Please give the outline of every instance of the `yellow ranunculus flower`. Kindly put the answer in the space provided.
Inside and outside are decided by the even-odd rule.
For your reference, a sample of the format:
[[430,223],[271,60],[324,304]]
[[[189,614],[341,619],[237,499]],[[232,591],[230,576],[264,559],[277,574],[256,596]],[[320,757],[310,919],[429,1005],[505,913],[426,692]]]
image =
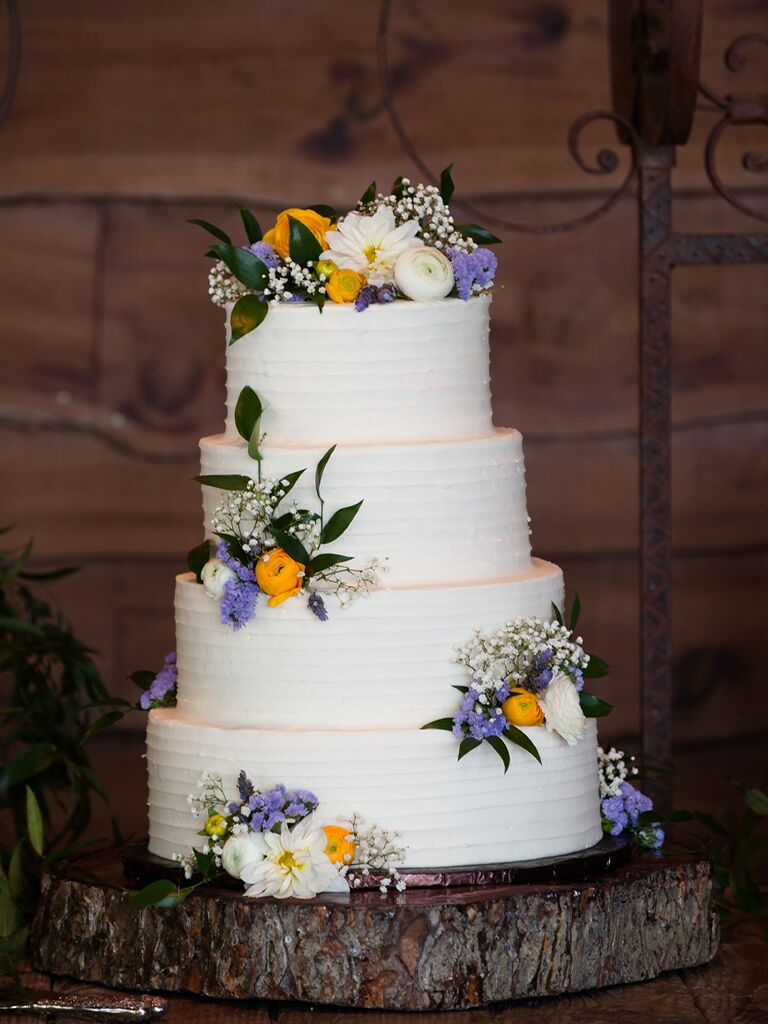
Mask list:
[[333,302],[340,303],[349,303],[354,301],[361,289],[366,283],[366,278],[361,274],[351,269],[336,269],[326,283],[326,293]]
[[544,721],[544,714],[535,695],[529,691],[517,690],[502,703],[502,711],[507,720],[514,726],[538,726]]
[[215,837],[221,837],[225,835],[228,829],[227,821],[225,817],[219,814],[213,814],[206,820],[204,828],[205,832],[210,836]]
[[289,216],[300,222],[308,228],[323,248],[326,249],[325,234],[332,226],[331,221],[312,210],[295,208],[290,208],[279,213],[274,227],[264,234],[263,240],[274,248],[278,255],[284,258],[289,257],[289,249],[290,227]]
[[348,839],[349,829],[343,826],[326,826],[323,830],[327,838],[327,844],[325,852],[331,862],[349,864],[353,861],[356,849],[355,844]]
[[267,604],[271,607],[276,607],[288,599],[299,594],[303,585],[305,566],[292,558],[281,548],[275,548],[265,552],[258,560],[255,571],[256,581],[261,590],[271,596]]

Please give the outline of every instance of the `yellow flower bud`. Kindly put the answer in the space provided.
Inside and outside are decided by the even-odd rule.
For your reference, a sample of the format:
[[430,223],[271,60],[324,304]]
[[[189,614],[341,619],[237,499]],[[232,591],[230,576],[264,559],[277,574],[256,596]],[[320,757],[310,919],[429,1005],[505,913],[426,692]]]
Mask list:
[[205,832],[210,836],[215,837],[221,837],[225,835],[228,830],[228,826],[226,818],[219,814],[213,814],[206,820],[204,828]]
[[342,826],[326,826],[323,830],[327,838],[327,844],[325,852],[331,862],[336,863],[351,864],[355,854],[355,844],[348,839],[349,829]]
[[337,269],[336,263],[329,259],[320,260],[315,263],[315,269],[318,275],[325,275],[326,279],[330,277]]
[[507,721],[516,726],[538,726],[544,721],[544,714],[535,695],[529,691],[523,690],[515,690],[510,697],[505,700],[502,705],[502,711]]
[[366,279],[362,274],[350,269],[336,269],[326,283],[326,293],[331,300],[336,303],[350,303],[354,301],[361,289],[366,283]]

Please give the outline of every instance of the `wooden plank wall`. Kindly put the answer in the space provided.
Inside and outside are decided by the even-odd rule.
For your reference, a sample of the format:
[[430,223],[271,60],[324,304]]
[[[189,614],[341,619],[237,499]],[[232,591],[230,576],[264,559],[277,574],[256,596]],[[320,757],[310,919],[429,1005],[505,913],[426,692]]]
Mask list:
[[[237,201],[251,204],[264,224],[282,207],[321,201],[350,206],[370,179],[415,173],[382,111],[376,72],[377,5],[239,0],[134,0],[129,4],[27,0],[23,5],[24,65],[16,104],[0,135],[0,311],[3,354],[0,381],[1,518],[35,537],[40,562],[80,562],[84,572],[58,586],[62,605],[100,656],[116,692],[130,693],[124,677],[133,667],[157,665],[172,644],[172,575],[200,534],[199,494],[195,483],[197,439],[219,429],[224,415],[221,314],[207,300],[201,236],[184,219],[198,215],[235,228]],[[607,689],[619,706],[602,731],[609,738],[631,737],[638,729],[635,222],[630,197],[607,218],[577,233],[542,239],[510,234],[501,253],[501,286],[494,301],[493,374],[496,420],[525,432],[535,550],[560,561],[586,605],[584,628],[615,668]],[[674,281],[674,352],[675,735],[679,751],[751,749],[766,724],[764,638],[768,537],[768,385],[766,269],[678,270]],[[397,101],[408,131],[431,167],[454,161],[459,193],[494,215],[540,223],[582,213],[602,198],[605,182],[574,167],[564,145],[568,125],[582,111],[608,105],[605,4],[600,0],[503,0],[482,4],[399,0],[393,5],[392,56]],[[696,230],[749,230],[749,223],[710,192],[700,166],[707,116],[703,114],[676,172],[678,224]],[[768,3],[707,0],[703,66],[713,89],[733,89],[719,56],[731,37],[764,25]],[[768,206],[738,162],[754,139],[736,131],[722,145],[728,180]],[[110,748],[114,766],[140,780],[135,741]],[[766,62],[756,53],[744,83],[764,81]],[[585,140],[588,148],[612,141],[605,129],[593,128]]]

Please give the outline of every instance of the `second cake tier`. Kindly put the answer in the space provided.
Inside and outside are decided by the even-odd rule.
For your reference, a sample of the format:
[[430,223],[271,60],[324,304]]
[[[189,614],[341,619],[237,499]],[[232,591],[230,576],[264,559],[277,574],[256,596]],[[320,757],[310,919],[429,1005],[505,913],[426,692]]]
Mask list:
[[[483,437],[462,441],[370,446],[338,446],[326,467],[322,487],[327,517],[338,508],[364,502],[348,530],[331,547],[362,562],[376,559],[384,561],[386,571],[383,583],[388,586],[436,584],[501,579],[530,568],[530,544],[526,500],[522,437],[517,430],[503,429]],[[306,470],[287,500],[316,511],[319,507],[314,488],[315,467],[325,451],[321,448],[263,446],[262,473],[276,479],[295,470]],[[217,436],[201,440],[201,465],[203,475],[243,475],[256,478],[257,466],[243,441]],[[203,487],[204,525],[211,538],[211,520],[223,493],[209,486]]]
[[551,620],[553,603],[563,607],[563,577],[558,566],[535,559],[527,572],[493,583],[458,586],[429,586],[378,590],[342,609],[333,594],[326,598],[330,618],[322,623],[309,612],[304,597],[295,597],[272,609],[261,601],[253,619],[239,632],[220,622],[218,605],[189,574],[178,577],[175,596],[179,711],[183,716],[215,724],[297,731],[319,729],[415,728],[455,712],[459,695],[451,686],[469,683],[466,669],[452,661],[456,646],[469,641],[475,626],[491,632],[519,615]]

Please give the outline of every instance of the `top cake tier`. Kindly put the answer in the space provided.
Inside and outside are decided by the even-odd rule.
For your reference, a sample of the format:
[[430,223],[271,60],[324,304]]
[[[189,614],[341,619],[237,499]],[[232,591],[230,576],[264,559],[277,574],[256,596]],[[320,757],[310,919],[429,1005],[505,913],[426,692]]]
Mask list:
[[257,392],[265,408],[261,423],[268,444],[282,446],[354,444],[462,439],[489,434],[491,424],[489,369],[489,297],[484,295],[467,300],[447,299],[434,302],[397,301],[358,313],[353,306],[327,303],[321,314],[314,305],[288,303],[272,307],[265,323],[227,348],[227,438],[237,437],[233,412],[241,389],[248,385]]

